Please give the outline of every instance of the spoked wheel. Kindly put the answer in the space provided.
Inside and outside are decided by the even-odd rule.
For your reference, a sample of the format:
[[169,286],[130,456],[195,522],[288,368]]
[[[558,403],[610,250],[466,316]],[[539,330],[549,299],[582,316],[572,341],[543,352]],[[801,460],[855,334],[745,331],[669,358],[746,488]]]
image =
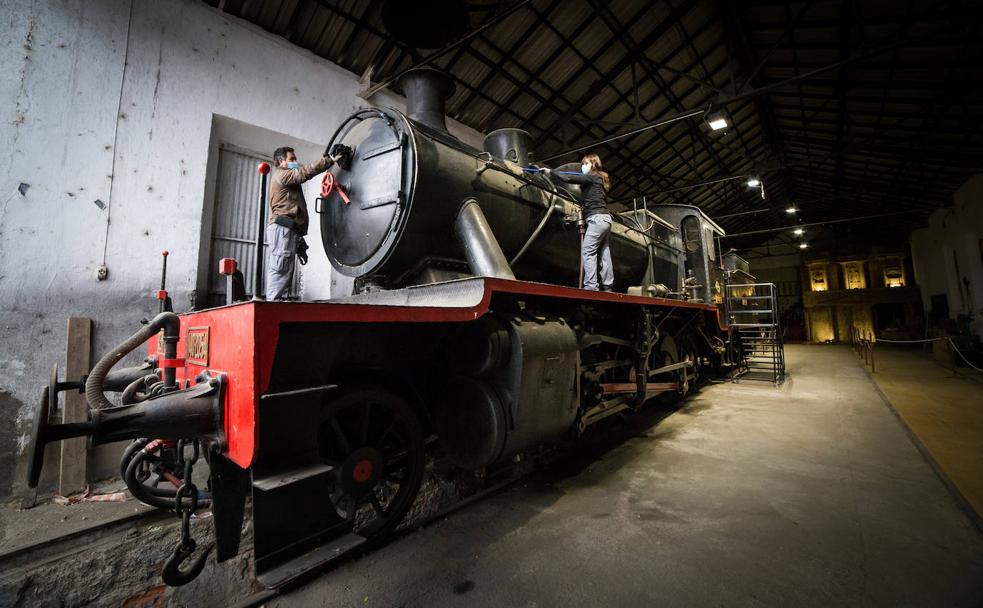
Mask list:
[[[652,350],[650,357],[650,367],[653,369],[677,363],[683,360],[680,350],[675,340],[667,334]],[[678,383],[680,388],[677,392],[660,394],[660,398],[665,403],[674,403],[680,400],[689,390],[688,377],[685,368],[671,372],[674,380]]]
[[335,483],[329,497],[338,515],[350,522],[355,532],[365,537],[380,537],[394,530],[412,506],[422,480],[425,462],[424,439],[416,414],[404,400],[391,392],[372,387],[356,387],[348,390],[328,402],[322,410],[318,437],[320,457],[335,468]]
[[697,346],[695,339],[692,334],[681,339],[678,347],[680,360],[688,359],[694,363],[694,367],[690,369],[688,373],[689,377],[688,383],[690,388],[700,380],[700,371],[702,363],[700,352]]

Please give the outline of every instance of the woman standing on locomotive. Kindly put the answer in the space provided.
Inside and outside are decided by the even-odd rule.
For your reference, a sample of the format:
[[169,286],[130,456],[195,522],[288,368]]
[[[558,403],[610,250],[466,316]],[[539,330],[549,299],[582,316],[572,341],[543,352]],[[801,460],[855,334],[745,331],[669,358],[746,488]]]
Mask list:
[[562,181],[580,185],[583,197],[582,216],[587,225],[581,247],[581,253],[584,271],[583,289],[590,290],[613,291],[614,275],[609,243],[609,236],[611,232],[612,218],[606,203],[606,193],[610,187],[609,173],[603,171],[601,160],[597,154],[588,154],[582,158],[581,173],[577,174],[546,171]]

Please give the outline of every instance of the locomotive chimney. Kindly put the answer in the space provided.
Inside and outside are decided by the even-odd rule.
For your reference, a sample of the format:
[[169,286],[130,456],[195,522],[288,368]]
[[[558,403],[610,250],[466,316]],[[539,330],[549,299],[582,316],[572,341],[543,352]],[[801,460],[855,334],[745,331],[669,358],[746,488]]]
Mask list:
[[448,133],[445,120],[445,100],[454,93],[455,86],[452,80],[444,73],[431,69],[417,69],[404,74],[399,80],[399,84],[406,98],[407,117],[441,132]]

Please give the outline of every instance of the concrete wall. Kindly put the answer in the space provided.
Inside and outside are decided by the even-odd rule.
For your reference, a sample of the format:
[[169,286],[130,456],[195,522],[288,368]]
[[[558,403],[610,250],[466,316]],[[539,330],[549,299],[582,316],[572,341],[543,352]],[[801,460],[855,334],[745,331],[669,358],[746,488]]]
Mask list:
[[950,318],[956,319],[958,315],[973,315],[972,332],[983,338],[983,175],[974,175],[953,194],[954,206],[936,211],[929,218],[927,227],[913,232],[910,238],[913,266],[926,314],[931,310],[931,299],[933,295],[946,294]]
[[[271,148],[283,141],[305,143],[306,155],[324,145],[342,118],[367,102],[355,96],[360,87],[355,75],[248,24],[230,18],[195,0],[5,0],[0,6],[0,139],[6,162],[0,163],[0,498],[19,485],[23,466],[16,466],[26,441],[28,414],[53,363],[63,363],[66,317],[85,316],[95,319],[95,357],[136,329],[140,318],[156,312],[150,294],[159,280],[159,251],[170,250],[168,285],[178,310],[186,309],[207,268],[203,267],[214,187],[214,155],[219,143]],[[323,297],[331,275],[317,235],[311,234],[312,260],[303,284],[308,297]],[[450,120],[450,130],[470,144],[479,144],[481,135]],[[402,108],[402,100],[383,92],[371,102]],[[113,470],[109,460],[93,463],[97,475]],[[98,282],[95,272],[104,263],[109,278]]]

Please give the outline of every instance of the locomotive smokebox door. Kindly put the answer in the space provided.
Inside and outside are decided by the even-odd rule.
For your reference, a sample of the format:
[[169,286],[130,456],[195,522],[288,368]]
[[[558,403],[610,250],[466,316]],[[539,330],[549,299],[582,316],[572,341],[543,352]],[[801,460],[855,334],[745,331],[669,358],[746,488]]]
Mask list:
[[408,140],[397,124],[380,112],[366,112],[363,117],[345,136],[345,143],[356,148],[349,171],[335,167],[335,182],[346,185],[351,203],[346,205],[338,193],[333,193],[322,204],[321,220],[323,244],[335,269],[349,276],[359,276],[369,273],[383,262],[392,248],[407,210],[408,193],[405,189],[412,174],[412,155],[406,151]]

